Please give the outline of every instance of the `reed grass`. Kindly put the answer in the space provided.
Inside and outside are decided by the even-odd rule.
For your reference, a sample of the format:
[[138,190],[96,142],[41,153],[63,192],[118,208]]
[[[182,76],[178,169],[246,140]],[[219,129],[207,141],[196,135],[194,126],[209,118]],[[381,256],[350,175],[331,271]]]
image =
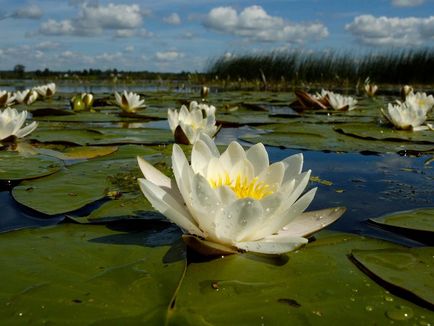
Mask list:
[[260,54],[249,54],[239,55],[228,58],[223,56],[210,61],[207,71],[210,76],[214,76],[219,79],[252,81],[261,79],[262,73],[268,82],[278,82],[284,80],[291,83],[338,83],[345,82],[352,83],[363,82],[368,76],[372,82],[387,84],[434,84],[434,48],[406,50],[391,50],[379,53],[370,53],[361,56],[350,53],[329,52],[325,53],[285,52],[280,51]]

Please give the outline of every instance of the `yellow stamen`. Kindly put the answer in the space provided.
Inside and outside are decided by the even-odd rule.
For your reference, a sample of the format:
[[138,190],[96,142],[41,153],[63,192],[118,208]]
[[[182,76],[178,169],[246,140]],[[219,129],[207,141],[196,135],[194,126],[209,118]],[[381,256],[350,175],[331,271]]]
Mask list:
[[244,176],[238,175],[233,181],[230,177],[228,173],[224,173],[224,175],[220,175],[215,179],[209,179],[210,186],[215,189],[222,186],[228,186],[234,191],[235,195],[239,198],[251,198],[259,200],[273,193],[273,189],[267,184],[258,180],[257,176],[251,180]]

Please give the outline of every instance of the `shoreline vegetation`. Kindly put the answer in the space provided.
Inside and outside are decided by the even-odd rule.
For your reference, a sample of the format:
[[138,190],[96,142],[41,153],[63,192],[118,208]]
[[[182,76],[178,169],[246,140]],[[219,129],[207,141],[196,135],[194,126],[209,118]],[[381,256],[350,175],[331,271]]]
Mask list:
[[0,85],[10,85],[11,80],[16,80],[17,85],[22,80],[53,80],[59,83],[77,83],[84,84],[97,82],[101,84],[110,85],[116,84],[123,85],[149,84],[171,88],[194,88],[202,85],[206,85],[221,90],[233,90],[237,89],[250,90],[291,91],[297,89],[311,89],[326,88],[339,89],[345,91],[353,89],[359,90],[363,89],[365,81],[368,77],[370,82],[380,85],[382,92],[396,91],[396,85],[410,84],[422,89],[431,90],[434,84],[434,47],[425,49],[395,50],[378,53],[369,53],[364,56],[337,52],[307,53],[300,51],[279,51],[256,54],[244,54],[229,56],[221,56],[214,59],[210,59],[205,72],[192,72],[184,71],[177,73],[171,73],[140,71],[122,71],[115,69],[102,70],[98,69],[86,69],[74,71],[52,71],[48,69],[32,71],[25,71],[25,65],[17,64],[12,71],[0,71]]

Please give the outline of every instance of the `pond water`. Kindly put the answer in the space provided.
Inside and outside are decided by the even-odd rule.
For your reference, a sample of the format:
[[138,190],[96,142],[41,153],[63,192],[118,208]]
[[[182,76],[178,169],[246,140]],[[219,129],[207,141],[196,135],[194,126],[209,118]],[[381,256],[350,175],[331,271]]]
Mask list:
[[[200,100],[196,91],[170,91],[161,87],[128,89],[146,91],[147,108],[132,115],[122,115],[116,106],[110,86],[63,85],[53,98],[37,102],[30,106],[17,106],[18,110],[28,110],[40,126],[19,145],[19,152],[0,151],[0,233],[0,257],[4,263],[0,275],[7,285],[0,295],[0,315],[8,323],[81,323],[201,325],[240,324],[344,324],[349,320],[366,320],[368,324],[387,324],[396,323],[425,325],[434,324],[434,278],[432,268],[434,253],[432,245],[434,194],[434,131],[413,133],[394,130],[380,121],[379,109],[394,99],[388,95],[371,99],[359,95],[359,109],[349,112],[296,112],[289,107],[295,96],[289,93],[236,91],[211,93],[207,101],[217,106],[217,122],[223,126],[215,140],[222,149],[235,140],[247,147],[260,141],[265,144],[272,163],[302,151],[304,158],[303,171],[311,169],[312,173],[308,188],[318,187],[317,193],[308,211],[343,206],[348,210],[338,221],[316,235],[305,248],[279,257],[242,254],[212,259],[203,257],[186,248],[180,238],[180,229],[153,210],[138,188],[136,179],[141,176],[135,156],[141,156],[169,175],[173,138],[167,122],[167,107],[177,108],[188,100]],[[71,112],[69,101],[73,94],[91,90],[96,93],[94,112]],[[390,227],[381,227],[369,220],[402,211],[412,211],[402,214],[409,228],[404,233]],[[408,222],[413,213],[420,223],[419,228]],[[192,147],[183,145],[183,150],[188,153]]]

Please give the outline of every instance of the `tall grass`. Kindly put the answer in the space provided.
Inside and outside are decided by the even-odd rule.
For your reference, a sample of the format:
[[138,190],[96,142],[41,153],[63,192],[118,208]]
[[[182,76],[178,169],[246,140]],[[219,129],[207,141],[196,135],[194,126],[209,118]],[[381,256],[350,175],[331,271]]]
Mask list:
[[265,54],[247,54],[230,57],[220,57],[210,62],[207,71],[211,76],[216,76],[220,79],[235,80],[260,80],[262,71],[267,81],[276,82],[283,80],[295,83],[307,82],[312,83],[321,83],[328,82],[332,83],[347,82],[356,83],[365,80],[368,76],[374,83],[407,84],[434,84],[434,48],[413,50],[392,50],[380,53],[371,53],[361,56],[356,56],[351,53],[328,52],[323,53],[287,52],[278,51]]

